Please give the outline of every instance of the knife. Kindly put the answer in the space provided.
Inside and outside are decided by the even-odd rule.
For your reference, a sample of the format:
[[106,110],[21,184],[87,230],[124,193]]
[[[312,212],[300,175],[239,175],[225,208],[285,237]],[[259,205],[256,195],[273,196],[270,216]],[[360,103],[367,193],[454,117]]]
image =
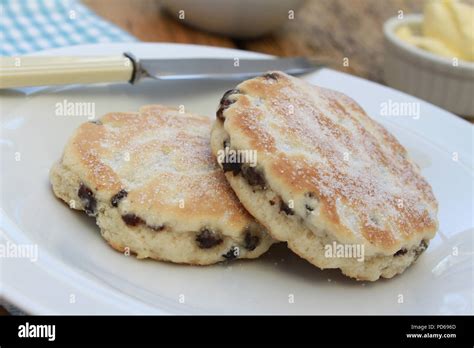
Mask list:
[[114,56],[80,57],[46,56],[4,57],[0,58],[0,88],[9,88],[52,85],[127,82],[134,84],[145,78],[151,78],[159,80],[194,79],[244,79],[257,76],[267,71],[278,70],[294,75],[311,72],[321,67],[321,65],[315,64],[303,57],[268,59],[208,58],[139,59],[128,52],[121,55]]

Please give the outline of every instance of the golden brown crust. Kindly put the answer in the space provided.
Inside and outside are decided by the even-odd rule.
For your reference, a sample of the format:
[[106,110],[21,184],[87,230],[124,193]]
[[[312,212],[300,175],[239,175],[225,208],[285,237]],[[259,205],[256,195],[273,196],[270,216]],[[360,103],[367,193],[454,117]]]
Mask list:
[[[403,246],[414,245],[424,239],[432,239],[437,229],[437,203],[430,186],[421,175],[417,166],[411,161],[402,145],[379,124],[370,118],[356,102],[341,93],[314,86],[280,72],[272,72],[270,77],[261,77],[246,81],[236,87],[236,91],[227,97],[231,101],[223,113],[223,126],[233,148],[258,150],[258,167],[265,177],[269,186],[287,202],[292,200],[297,215],[304,219],[309,228],[313,226],[329,230],[342,243],[365,243],[374,251],[389,255],[399,250]],[[309,215],[304,210],[307,194],[312,195],[316,207]]]
[[[146,221],[153,225],[165,224],[167,219],[178,225],[180,220],[188,222],[186,228],[191,229],[194,221],[197,229],[204,220],[218,220],[221,216],[226,216],[225,227],[236,233],[252,219],[240,204],[227,183],[210,150],[209,144],[210,120],[206,117],[188,114],[181,114],[176,109],[159,105],[143,106],[138,113],[110,113],[104,116],[98,124],[88,123],[81,125],[68,144],[62,161],[63,165],[79,166],[85,178],[85,184],[104,199],[110,199],[123,188],[130,192],[119,208],[134,210],[129,212],[149,219]],[[180,230],[179,226],[174,228]]]
[[103,238],[116,250],[123,251],[125,247],[139,258],[149,258],[180,263],[206,265],[237,258],[256,258],[266,251],[274,241],[242,206],[229,186],[210,149],[210,139],[211,121],[206,117],[180,112],[174,108],[158,105],[141,107],[139,113],[109,113],[96,123],[87,123],[80,126],[69,140],[60,162],[55,164],[51,170],[50,177],[54,193],[73,208],[83,210],[96,217]]

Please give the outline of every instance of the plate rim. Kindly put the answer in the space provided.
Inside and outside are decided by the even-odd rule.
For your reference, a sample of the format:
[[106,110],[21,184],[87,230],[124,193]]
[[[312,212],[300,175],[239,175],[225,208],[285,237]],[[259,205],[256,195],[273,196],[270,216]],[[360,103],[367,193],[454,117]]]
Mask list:
[[[127,302],[121,308],[112,300],[110,308],[100,301],[103,299],[96,296],[90,296],[95,302],[95,312],[100,313],[119,314],[136,312],[142,314],[174,314],[173,312],[159,311],[159,306],[151,306],[128,295],[120,293],[105,283],[99,283],[94,279],[80,274],[80,270],[74,268],[70,265],[63,263],[53,255],[47,255],[47,261],[54,262],[56,266],[73,272],[74,276],[70,274],[62,277],[56,272],[46,269],[47,263],[43,266],[43,262],[32,263],[34,268],[39,267],[40,271],[50,277],[51,281],[69,283],[69,289],[74,289],[75,293],[81,293],[82,283],[71,284],[71,278],[80,277],[103,290],[110,290],[116,295],[127,298]],[[273,56],[261,53],[229,48],[190,44],[164,43],[146,43],[134,42],[132,43],[120,43],[79,45],[57,48],[36,52],[30,55],[62,54],[72,50],[81,49],[85,52],[96,47],[103,49],[122,49],[126,47],[126,51],[133,51],[140,47],[147,49],[154,47],[178,47],[182,49],[190,48],[212,51],[216,54],[224,56],[232,53],[251,58],[267,57],[272,58]],[[60,313],[71,314],[76,312],[65,312],[66,307],[55,302],[43,303],[32,300],[33,297],[26,295],[32,293],[24,290],[18,285],[5,283],[0,276],[0,283],[1,297],[29,314],[55,314]],[[471,134],[474,134],[474,126],[467,121],[453,114],[430,103],[384,85],[342,72],[336,71],[336,73],[358,79],[407,95],[442,111],[439,114],[443,122],[456,123],[457,127],[471,125]],[[6,225],[12,225],[8,228],[16,228],[22,238],[29,239],[0,206],[1,230],[0,240],[16,239],[3,228]],[[141,311],[128,312],[120,309],[133,309],[137,304]],[[8,258],[2,260],[2,267],[6,267],[5,260],[9,262]],[[472,164],[468,164],[472,175]],[[89,308],[86,312],[92,313]]]

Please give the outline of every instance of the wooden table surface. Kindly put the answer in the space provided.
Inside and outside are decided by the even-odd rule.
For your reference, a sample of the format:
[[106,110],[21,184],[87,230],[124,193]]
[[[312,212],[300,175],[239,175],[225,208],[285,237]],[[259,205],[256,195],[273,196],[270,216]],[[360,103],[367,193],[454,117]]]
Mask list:
[[[383,83],[383,41],[382,24],[390,17],[397,15],[401,9],[405,14],[422,11],[422,0],[307,0],[295,14],[295,18],[274,32],[261,38],[249,40],[235,40],[225,37],[204,32],[185,25],[163,10],[159,0],[116,0],[112,1],[102,0],[83,0],[84,3],[101,16],[132,34],[141,41],[189,43],[242,49],[282,56],[306,56],[322,61],[332,68]],[[342,66],[344,57],[349,58],[349,67]],[[0,307],[0,314],[9,314],[4,308]]]
[[[110,1],[98,0],[83,0],[83,2],[101,16],[129,32],[142,41],[187,43],[236,48],[283,56],[305,56],[317,59],[329,65],[330,67],[379,82],[383,82],[382,74],[383,68],[383,43],[382,24],[390,17],[397,15],[400,9],[406,14],[421,11],[422,0],[307,0],[302,7],[295,11],[295,17],[273,33],[257,39],[247,40],[235,40],[225,37],[204,32],[185,25],[177,19],[177,15],[172,15],[162,9],[160,0],[113,0],[113,7]],[[349,67],[343,67],[343,57],[349,57]]]

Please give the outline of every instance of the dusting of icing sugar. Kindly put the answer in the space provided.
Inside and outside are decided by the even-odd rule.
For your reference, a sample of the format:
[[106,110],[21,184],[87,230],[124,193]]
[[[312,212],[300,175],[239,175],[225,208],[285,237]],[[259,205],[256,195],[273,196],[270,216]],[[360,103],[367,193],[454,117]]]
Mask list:
[[[300,181],[309,183],[308,189],[313,189],[335,206],[338,214],[349,228],[358,234],[361,227],[391,231],[395,239],[400,236],[400,230],[409,235],[418,222],[433,223],[422,216],[435,217],[436,202],[428,185],[414,166],[397,152],[401,147],[395,139],[385,138],[380,126],[373,121],[350,99],[334,92],[311,86],[303,81],[288,77],[288,81],[284,81],[274,87],[269,95],[262,94],[266,87],[259,89],[256,80],[264,84],[274,84],[273,80],[257,79],[253,82],[254,93],[247,93],[246,98],[252,101],[252,108],[239,109],[238,103],[231,106],[242,119],[257,106],[264,116],[257,119],[250,128],[246,123],[245,127],[260,136],[259,146],[264,148],[269,143],[274,144],[275,152],[266,157],[288,162],[283,166],[271,166],[285,177],[281,179],[292,183]],[[260,161],[266,172],[270,170],[270,163],[264,160]],[[245,83],[238,87],[245,91]],[[292,169],[285,171],[279,167]]]
[[229,187],[222,171],[211,152],[210,139],[211,121],[201,117],[193,117],[188,114],[175,113],[163,108],[155,110],[147,110],[142,114],[106,117],[97,135],[98,140],[90,141],[90,137],[83,141],[84,155],[93,176],[105,182],[120,181],[120,185],[128,192],[128,199],[122,202],[121,208],[126,212],[133,200],[134,209],[159,213],[162,206],[171,209],[185,209],[187,213],[208,214],[217,214],[222,216],[222,221],[229,222],[237,219],[246,225],[250,219]]

